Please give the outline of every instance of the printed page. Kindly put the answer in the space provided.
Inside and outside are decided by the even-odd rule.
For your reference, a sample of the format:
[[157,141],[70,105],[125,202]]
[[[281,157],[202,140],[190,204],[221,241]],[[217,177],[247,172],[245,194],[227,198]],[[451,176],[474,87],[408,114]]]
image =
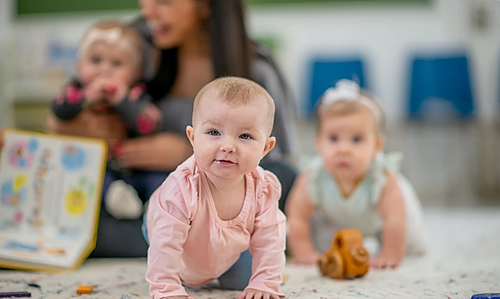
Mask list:
[[105,148],[101,142],[75,138],[59,137],[52,135],[32,134],[16,131],[8,131],[5,135],[5,146],[2,152],[0,170],[0,263],[3,258],[33,263],[64,267],[71,267],[82,254],[83,249],[93,240],[99,205],[105,159]]

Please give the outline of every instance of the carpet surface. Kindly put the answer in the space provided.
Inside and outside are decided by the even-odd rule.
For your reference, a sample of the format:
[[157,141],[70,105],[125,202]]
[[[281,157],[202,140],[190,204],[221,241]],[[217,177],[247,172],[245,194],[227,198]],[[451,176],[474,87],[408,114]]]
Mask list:
[[[285,273],[288,277],[282,286],[282,291],[290,298],[320,298],[324,299],[347,298],[468,298],[477,293],[500,292],[500,208],[472,209],[434,209],[425,211],[430,251],[426,256],[406,258],[399,269],[382,271],[371,270],[364,278],[353,280],[334,280],[320,276],[316,267],[301,267],[287,264]],[[148,298],[148,285],[144,278],[146,267],[146,259],[92,259],[87,261],[76,271],[57,274],[47,274],[7,270],[0,270],[0,292],[15,291],[28,291],[32,293],[32,298],[123,298]],[[239,292],[219,290],[212,287],[199,290],[189,290],[190,295],[198,299],[230,299],[237,298]],[[78,285],[94,285],[94,292],[89,295],[77,295],[75,292]]]

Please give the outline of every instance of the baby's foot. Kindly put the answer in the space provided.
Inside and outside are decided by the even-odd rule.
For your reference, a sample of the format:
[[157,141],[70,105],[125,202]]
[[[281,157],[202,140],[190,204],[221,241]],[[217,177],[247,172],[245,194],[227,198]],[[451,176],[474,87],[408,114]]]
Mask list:
[[111,183],[105,196],[105,205],[106,209],[114,218],[119,219],[135,219],[141,216],[143,207],[142,202],[138,196],[137,191],[131,186],[127,184],[121,180],[117,180]]

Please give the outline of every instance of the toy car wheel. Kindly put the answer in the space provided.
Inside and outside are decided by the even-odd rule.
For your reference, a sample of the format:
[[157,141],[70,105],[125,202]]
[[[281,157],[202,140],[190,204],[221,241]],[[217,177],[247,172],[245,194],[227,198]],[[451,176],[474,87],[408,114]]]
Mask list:
[[342,257],[338,251],[332,251],[324,254],[319,262],[320,271],[323,275],[327,275],[333,278],[342,278],[344,273],[344,266],[343,262]]
[[351,249],[350,253],[353,259],[353,262],[358,265],[363,265],[367,263],[368,263],[369,258],[369,254],[367,250],[363,247],[362,246],[358,246]]

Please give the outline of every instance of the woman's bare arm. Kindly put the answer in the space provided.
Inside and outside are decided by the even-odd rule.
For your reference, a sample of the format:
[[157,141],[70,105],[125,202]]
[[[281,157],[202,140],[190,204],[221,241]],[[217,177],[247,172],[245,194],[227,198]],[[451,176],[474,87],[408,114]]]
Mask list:
[[119,157],[124,166],[132,168],[151,170],[170,171],[174,169],[192,154],[192,148],[187,138],[174,133],[158,133],[154,135],[129,139],[123,142]]

